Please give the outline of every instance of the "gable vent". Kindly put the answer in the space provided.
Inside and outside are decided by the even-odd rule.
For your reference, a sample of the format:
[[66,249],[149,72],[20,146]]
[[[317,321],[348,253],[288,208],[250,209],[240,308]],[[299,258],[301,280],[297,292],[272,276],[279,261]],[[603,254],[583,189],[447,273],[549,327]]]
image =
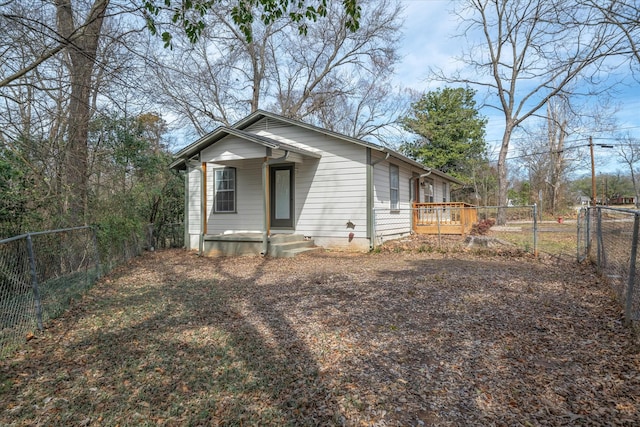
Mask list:
[[275,120],[269,117],[266,117],[261,120],[253,124],[244,130],[251,132],[256,132],[269,130],[271,129],[287,127],[287,124],[278,120]]

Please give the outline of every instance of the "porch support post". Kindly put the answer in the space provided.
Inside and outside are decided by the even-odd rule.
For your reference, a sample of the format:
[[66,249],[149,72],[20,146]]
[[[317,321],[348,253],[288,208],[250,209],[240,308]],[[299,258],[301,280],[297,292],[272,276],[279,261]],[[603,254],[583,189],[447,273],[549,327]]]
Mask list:
[[366,150],[366,209],[367,239],[369,239],[369,248],[373,249],[375,245],[373,235],[373,166],[371,163],[371,148],[367,147]]
[[262,166],[262,179],[263,201],[263,223],[262,244],[261,255],[266,256],[268,252],[268,242],[269,210],[269,206],[268,199],[269,195],[268,190],[268,157],[265,157]]
[[187,250],[191,250],[191,245],[189,229],[190,226],[189,221],[189,205],[190,201],[189,194],[190,176],[189,174],[190,170],[190,166],[188,160],[186,162],[186,168],[184,176],[184,195],[185,193],[184,202],[183,239],[184,245]]
[[283,156],[278,158],[269,158],[272,154],[272,148],[267,147],[265,156],[262,166],[263,205],[263,234],[261,255],[266,256],[268,252],[268,244],[270,217],[269,219],[270,209],[269,176],[269,165],[285,161],[288,159],[290,152],[286,149]]
[[204,236],[206,232],[206,163],[202,162],[198,169],[200,173],[201,182],[200,183],[201,188],[200,213],[200,222],[199,245],[199,256],[204,256]]
[[202,185],[203,193],[202,197],[203,203],[203,213],[202,234],[205,235],[208,233],[207,226],[207,209],[208,211],[207,202],[207,166],[206,162],[202,162]]

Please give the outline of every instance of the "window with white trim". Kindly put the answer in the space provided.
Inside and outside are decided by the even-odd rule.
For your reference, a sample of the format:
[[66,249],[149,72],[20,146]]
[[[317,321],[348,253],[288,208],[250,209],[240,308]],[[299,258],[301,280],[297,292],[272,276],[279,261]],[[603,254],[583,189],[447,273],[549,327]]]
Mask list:
[[399,166],[391,164],[389,167],[389,174],[390,196],[390,209],[399,209]]
[[236,169],[232,167],[226,167],[219,169],[215,169],[214,178],[214,211],[218,213],[231,213],[236,212]]
[[443,194],[442,195],[443,200],[442,200],[445,204],[447,201],[447,183],[445,182],[443,182],[442,187]]

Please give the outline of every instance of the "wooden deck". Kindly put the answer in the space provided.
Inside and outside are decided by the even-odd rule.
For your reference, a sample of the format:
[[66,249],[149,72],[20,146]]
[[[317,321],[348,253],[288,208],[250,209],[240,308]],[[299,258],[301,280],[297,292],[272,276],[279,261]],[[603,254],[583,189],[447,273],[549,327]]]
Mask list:
[[453,203],[413,203],[413,231],[418,234],[437,234],[464,235],[470,233],[473,224],[477,222],[477,207],[466,203],[457,202]]

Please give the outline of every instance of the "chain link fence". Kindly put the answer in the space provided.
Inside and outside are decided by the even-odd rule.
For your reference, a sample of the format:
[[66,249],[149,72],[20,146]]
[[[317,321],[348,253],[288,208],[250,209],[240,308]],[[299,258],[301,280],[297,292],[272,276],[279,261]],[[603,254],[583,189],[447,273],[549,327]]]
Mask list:
[[42,330],[45,323],[50,319],[58,316],[68,305],[71,300],[78,297],[99,278],[101,273],[100,260],[95,231],[90,227],[80,227],[47,232],[29,233],[0,241],[0,350],[2,355],[27,338],[37,329]]
[[[537,213],[537,207],[534,205],[526,206],[487,206],[477,207],[478,227],[476,227],[478,234],[484,234],[491,238],[497,239],[497,243],[506,247],[511,245],[525,252],[537,255],[539,250],[539,226],[540,222]],[[498,218],[500,211],[504,212],[505,223],[501,224],[498,223]],[[484,228],[488,230],[484,233]]]
[[[388,240],[405,236],[412,233],[430,235],[438,237],[447,236],[463,236],[457,243],[472,246],[490,246],[507,250],[516,249],[535,255],[543,254],[574,263],[576,255],[576,220],[578,212],[567,217],[541,218],[539,210],[536,205],[520,206],[474,206],[457,203],[423,203],[411,208],[389,210],[378,208],[374,210],[374,246],[380,245]],[[498,217],[502,210],[505,219],[504,223],[498,224]]]
[[[538,225],[535,206],[504,207],[492,206],[479,207],[456,203],[423,203],[411,208],[399,209],[374,209],[374,246],[381,245],[387,240],[396,239],[413,233],[437,236],[460,236],[467,239],[468,244],[474,244],[475,236],[484,235],[492,239],[483,239],[481,244],[487,244],[490,240],[494,244],[506,247],[514,247],[532,253],[536,253],[538,241],[537,237]],[[499,210],[504,210],[506,221],[503,225],[496,224]],[[572,235],[575,241],[575,231]]]
[[104,274],[120,264],[141,253],[144,248],[151,249],[183,246],[184,235],[181,222],[161,226],[149,225],[142,237],[135,232],[120,234],[117,238],[108,230],[97,227],[81,227],[24,234],[0,241],[0,359],[11,353],[34,334],[38,330],[43,330],[48,321],[58,316],[69,307],[70,302],[77,299]]
[[589,261],[595,264],[598,272],[611,286],[625,310],[625,322],[629,324],[640,320],[640,297],[637,270],[638,228],[640,220],[640,211],[599,206],[594,208],[585,208],[581,211],[578,229],[578,261]]

